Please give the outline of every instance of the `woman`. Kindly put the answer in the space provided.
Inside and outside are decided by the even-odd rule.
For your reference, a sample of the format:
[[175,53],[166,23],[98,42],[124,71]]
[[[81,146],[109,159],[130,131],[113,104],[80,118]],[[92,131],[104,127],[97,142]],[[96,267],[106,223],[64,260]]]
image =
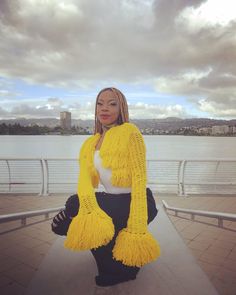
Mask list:
[[[79,158],[80,168],[77,193],[69,198],[66,203],[66,209],[61,212],[53,219],[52,230],[58,234],[62,234],[57,229],[60,220],[65,220],[66,233],[65,248],[77,251],[90,249],[97,263],[98,274],[95,278],[96,284],[100,286],[107,286],[135,279],[140,267],[157,259],[160,254],[160,246],[148,230],[147,224],[157,216],[157,211],[151,190],[146,187],[147,180],[146,163],[146,149],[142,135],[137,127],[129,121],[127,99],[118,89],[112,87],[103,89],[97,95],[95,111],[95,131],[93,135],[86,139],[81,148]],[[100,192],[95,190],[101,182],[106,191]]]

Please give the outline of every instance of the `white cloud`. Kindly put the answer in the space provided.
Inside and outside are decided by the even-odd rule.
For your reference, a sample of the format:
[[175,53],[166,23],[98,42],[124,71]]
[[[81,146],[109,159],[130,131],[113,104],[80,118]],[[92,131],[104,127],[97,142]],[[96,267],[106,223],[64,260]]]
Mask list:
[[160,77],[156,79],[153,83],[156,90],[157,91],[165,93],[169,93],[177,95],[198,95],[204,93],[204,92],[199,86],[199,82],[202,78],[207,77],[210,72],[210,70],[205,70],[207,71],[191,71],[174,76],[174,75]]
[[1,101],[6,100],[16,99],[17,97],[21,95],[21,93],[15,91],[14,86],[14,84],[10,81],[6,79],[0,78],[0,97]]
[[63,105],[63,101],[61,99],[57,98],[49,98],[48,101],[48,105],[53,108],[54,107],[58,107]]
[[[71,0],[64,1],[58,0],[45,1],[37,0],[17,0],[13,2],[2,0],[0,4],[0,76],[4,77],[21,79],[31,84],[41,84],[49,86],[66,88],[71,91],[79,89],[93,89],[100,85],[129,84],[149,84],[159,93],[182,95],[189,98],[193,105],[201,109],[198,101],[203,98],[212,105],[221,98],[224,112],[229,113],[232,108],[232,98],[235,91],[236,68],[233,61],[236,60],[236,11],[232,7],[233,1],[193,0],[149,0],[144,1],[132,0],[107,1]],[[59,109],[68,105],[57,102],[49,102],[45,105],[38,102],[38,112],[52,114],[56,107]],[[0,81],[1,98],[17,97],[13,88],[2,86]],[[168,112],[182,113],[174,108]],[[207,108],[214,115],[215,108]],[[25,108],[19,108],[18,112],[24,112]]]
[[214,117],[216,117],[231,118],[236,117],[236,97],[234,97],[234,102],[233,100],[234,106],[234,108],[225,108],[225,105],[214,101],[210,101],[206,99],[202,99],[198,101],[199,106],[200,110],[214,115]]
[[[89,119],[93,120],[95,117],[95,101],[77,102],[71,102],[67,104],[61,99],[55,98],[48,98],[47,100],[43,100],[36,102],[35,101],[29,102],[23,101],[20,103],[11,104],[13,105],[7,109],[0,107],[0,117],[11,118],[21,117],[28,118],[48,118],[55,117],[59,118],[60,112],[66,110],[72,112],[72,118],[85,120]],[[191,115],[187,113],[184,107],[178,104],[169,105],[151,104],[141,102],[135,103],[128,103],[129,111],[129,115],[131,119],[151,119],[155,118],[176,117],[184,118],[185,117],[190,117]]]
[[0,97],[9,98],[14,97],[18,95],[19,95],[19,93],[15,93],[11,91],[2,89],[0,89]]
[[191,7],[187,7],[181,11],[180,15],[176,19],[176,24],[183,24],[188,29],[192,32],[196,32],[204,28],[208,27],[210,28],[216,26],[226,26],[232,21],[236,21],[235,2],[231,0],[218,1],[212,0],[208,0],[200,5],[200,7],[196,8]]
[[131,119],[159,119],[169,117],[178,117],[182,118],[187,117],[189,116],[183,106],[177,104],[175,105],[170,105],[164,106],[156,104],[147,104],[140,102],[138,103],[129,105],[129,114]]

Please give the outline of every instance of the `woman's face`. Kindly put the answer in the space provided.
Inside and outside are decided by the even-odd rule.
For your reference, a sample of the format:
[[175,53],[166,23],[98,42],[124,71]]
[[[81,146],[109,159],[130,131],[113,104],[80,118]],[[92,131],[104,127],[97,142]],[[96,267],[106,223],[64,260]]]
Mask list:
[[98,99],[97,102],[97,116],[102,125],[107,125],[112,124],[117,122],[120,112],[120,108],[118,99],[112,91],[108,90],[106,90],[100,94]]

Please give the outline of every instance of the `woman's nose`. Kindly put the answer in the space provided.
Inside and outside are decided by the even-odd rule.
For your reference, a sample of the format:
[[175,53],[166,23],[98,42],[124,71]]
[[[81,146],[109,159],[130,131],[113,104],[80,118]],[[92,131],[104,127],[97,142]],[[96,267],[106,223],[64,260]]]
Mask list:
[[103,105],[101,109],[102,110],[108,110],[108,106],[107,105]]

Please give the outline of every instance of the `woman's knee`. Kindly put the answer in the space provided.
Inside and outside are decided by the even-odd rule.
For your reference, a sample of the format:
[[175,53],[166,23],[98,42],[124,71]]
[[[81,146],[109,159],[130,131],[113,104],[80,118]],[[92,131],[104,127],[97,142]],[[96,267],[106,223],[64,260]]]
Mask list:
[[148,223],[149,223],[154,220],[155,217],[157,216],[158,210],[156,207],[156,203],[154,198],[153,195],[153,194],[150,188],[147,188],[147,196],[148,218]]
[[78,214],[79,208],[79,199],[77,194],[73,194],[75,195],[71,195],[67,200],[65,206],[65,210],[68,216],[73,217],[74,217]]

